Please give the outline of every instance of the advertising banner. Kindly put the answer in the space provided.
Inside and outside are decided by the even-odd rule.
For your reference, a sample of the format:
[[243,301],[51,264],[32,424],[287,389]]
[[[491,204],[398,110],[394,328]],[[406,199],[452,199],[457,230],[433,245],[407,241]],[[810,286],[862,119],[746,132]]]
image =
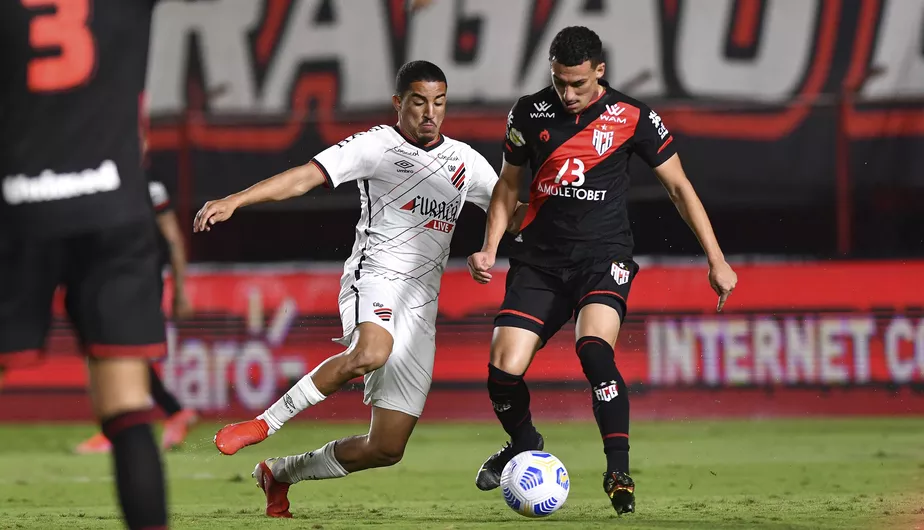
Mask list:
[[[616,357],[621,372],[634,391],[654,394],[685,389],[720,390],[810,388],[924,388],[924,262],[835,262],[738,265],[739,285],[722,315],[715,312],[716,297],[708,285],[706,268],[699,265],[644,265],[630,293],[628,315],[618,342]],[[166,383],[186,405],[205,411],[222,411],[231,408],[260,411],[277,399],[281,391],[327,357],[343,350],[330,340],[342,335],[337,304],[340,271],[332,268],[196,273],[187,280],[196,318],[169,326],[169,356],[159,365]],[[489,285],[475,284],[464,269],[453,268],[443,276],[433,390],[483,389],[494,315],[503,297],[504,271],[499,271]],[[8,372],[4,392],[83,392],[86,382],[84,366],[68,327],[58,318],[43,364]],[[582,389],[587,385],[573,350],[574,333],[572,322],[539,352],[526,379],[536,388]]]

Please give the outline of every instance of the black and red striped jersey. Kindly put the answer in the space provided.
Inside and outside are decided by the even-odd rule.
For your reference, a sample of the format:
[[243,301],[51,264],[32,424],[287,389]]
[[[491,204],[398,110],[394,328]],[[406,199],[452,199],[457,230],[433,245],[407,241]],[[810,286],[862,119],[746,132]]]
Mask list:
[[578,115],[567,113],[552,86],[520,98],[508,115],[504,152],[505,160],[510,164],[520,166],[528,164],[533,173],[528,210],[512,252],[512,258],[538,267],[555,268],[578,266],[590,262],[632,257],[633,239],[629,223],[626,197],[629,186],[628,161],[634,153],[652,167],[657,167],[676,153],[673,138],[659,116],[646,105],[603,84],[605,92]]
[[152,217],[146,180],[141,167],[139,135],[139,96],[144,88],[154,0],[4,0],[0,5],[0,72],[0,183],[0,229],[38,237],[73,234]]

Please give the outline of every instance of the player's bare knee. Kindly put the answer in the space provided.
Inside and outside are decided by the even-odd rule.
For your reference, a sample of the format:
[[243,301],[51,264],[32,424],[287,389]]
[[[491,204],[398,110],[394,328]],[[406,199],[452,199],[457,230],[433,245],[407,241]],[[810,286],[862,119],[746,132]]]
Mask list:
[[512,375],[521,375],[525,373],[541,344],[538,335],[529,331],[510,327],[500,327],[495,329],[491,345],[490,362],[492,366]]
[[492,346],[490,358],[491,365],[511,375],[522,375],[526,370],[532,358],[532,352],[507,345]]
[[490,360],[491,365],[500,370],[513,375],[522,375],[517,373],[517,368],[519,363],[516,362],[516,356],[511,353],[507,350],[499,349],[492,349]]
[[359,338],[352,350],[347,352],[348,360],[346,367],[347,371],[354,377],[360,377],[383,366],[387,361],[391,353],[394,342],[392,335],[382,327],[371,323],[362,323],[359,327]]
[[391,352],[391,345],[369,345],[357,347],[349,355],[349,361],[347,364],[347,371],[354,377],[360,377],[381,367],[386,363]]
[[405,448],[403,444],[388,443],[384,444],[378,444],[370,443],[369,450],[369,457],[374,463],[375,467],[386,467],[395,465],[401,461],[403,457]]

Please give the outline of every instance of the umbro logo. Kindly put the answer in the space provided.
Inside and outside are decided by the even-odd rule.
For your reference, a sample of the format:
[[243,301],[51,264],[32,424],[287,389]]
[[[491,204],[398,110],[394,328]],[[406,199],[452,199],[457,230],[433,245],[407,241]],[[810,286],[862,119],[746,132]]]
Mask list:
[[410,173],[412,172],[411,168],[415,166],[412,162],[405,160],[400,160],[395,162],[394,161],[394,165],[399,168],[397,172],[406,173]]
[[546,112],[551,108],[551,104],[547,102],[543,101],[542,102],[534,103],[533,105],[537,112],[530,113],[530,118],[554,118],[556,113],[552,112]]

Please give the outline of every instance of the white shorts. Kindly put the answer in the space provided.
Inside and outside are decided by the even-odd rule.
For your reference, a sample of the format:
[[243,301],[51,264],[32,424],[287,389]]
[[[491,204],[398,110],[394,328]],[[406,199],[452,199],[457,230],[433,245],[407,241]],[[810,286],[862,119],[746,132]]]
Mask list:
[[343,337],[333,340],[345,346],[352,346],[359,334],[354,333],[359,323],[372,322],[384,328],[392,335],[394,342],[393,349],[385,365],[365,376],[364,404],[401,412],[416,417],[421,415],[431,383],[435,351],[435,325],[437,306],[436,300],[423,304],[416,302],[402,288],[407,284],[367,275],[340,290],[339,305],[343,329]]

